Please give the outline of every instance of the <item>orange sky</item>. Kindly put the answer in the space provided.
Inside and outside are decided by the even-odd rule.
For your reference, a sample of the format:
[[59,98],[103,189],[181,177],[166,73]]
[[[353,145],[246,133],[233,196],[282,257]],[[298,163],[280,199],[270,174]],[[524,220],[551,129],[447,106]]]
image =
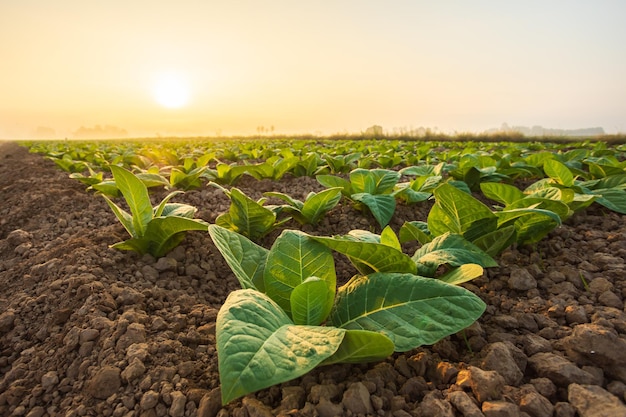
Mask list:
[[284,134],[359,132],[374,124],[382,125],[387,133],[421,126],[436,127],[446,132],[477,132],[507,124],[569,129],[602,126],[609,133],[626,132],[626,51],[624,51],[626,2],[569,0],[512,2],[492,1],[341,1],[295,2],[286,0],[215,2],[192,0],[176,2],[155,0],[151,1],[8,0],[0,3],[0,138],[74,137],[81,132],[123,134],[133,137],[163,135],[253,135],[260,125]]

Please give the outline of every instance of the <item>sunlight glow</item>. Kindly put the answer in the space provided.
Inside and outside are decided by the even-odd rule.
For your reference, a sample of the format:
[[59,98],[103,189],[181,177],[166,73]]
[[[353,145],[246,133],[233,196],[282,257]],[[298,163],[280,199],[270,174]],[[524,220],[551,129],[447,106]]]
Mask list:
[[189,103],[190,99],[190,88],[188,82],[184,75],[177,73],[169,72],[167,73],[162,73],[156,76],[153,82],[152,90],[155,100],[164,107],[174,109],[183,107]]

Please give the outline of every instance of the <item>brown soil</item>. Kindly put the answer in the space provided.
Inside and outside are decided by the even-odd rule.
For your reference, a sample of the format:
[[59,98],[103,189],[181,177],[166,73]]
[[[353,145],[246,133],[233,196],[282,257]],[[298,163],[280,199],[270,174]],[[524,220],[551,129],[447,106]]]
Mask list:
[[[623,302],[626,297],[626,225],[624,217],[596,205],[576,215],[534,247],[511,248],[497,259],[500,265],[465,286],[485,300],[488,309],[475,325],[436,344],[393,356],[381,363],[320,367],[301,378],[256,393],[221,407],[214,328],[216,315],[229,292],[239,285],[207,233],[193,232],[167,257],[160,259],[109,249],[110,244],[126,239],[126,233],[102,198],[94,195],[47,160],[12,142],[0,143],[0,416],[256,416],[289,415],[324,416],[342,415],[419,416],[557,416],[626,415],[626,315]],[[314,231],[323,235],[341,234],[357,228],[378,230],[374,220],[342,202]],[[301,199],[310,191],[322,188],[313,178],[287,178],[275,183],[247,178],[236,186],[257,199],[265,191],[282,191]],[[230,205],[221,191],[206,186],[175,198],[200,208],[197,216],[211,222]],[[425,205],[399,206],[391,226],[396,230],[406,220],[425,220],[429,207]],[[339,279],[346,280],[355,272],[345,259],[336,256]],[[271,244],[274,234],[263,243]]]

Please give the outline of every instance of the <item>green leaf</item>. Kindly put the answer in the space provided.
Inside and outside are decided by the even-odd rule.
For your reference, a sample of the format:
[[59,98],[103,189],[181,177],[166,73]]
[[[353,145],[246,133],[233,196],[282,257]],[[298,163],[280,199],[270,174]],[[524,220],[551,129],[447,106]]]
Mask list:
[[[158,217],[165,214],[162,213],[165,209],[165,207],[169,200],[176,195],[184,193],[181,191],[173,191],[166,196],[154,210],[153,208],[153,215],[154,217]],[[184,216],[182,217],[186,217],[188,216]],[[196,209],[194,213],[195,215],[195,213]],[[188,206],[191,207],[193,206]]]
[[408,241],[416,240],[423,245],[431,241],[432,241],[433,237],[428,229],[428,225],[424,222],[420,221],[413,221],[409,222],[405,222],[402,226],[399,232],[400,243],[410,242]]
[[208,228],[209,224],[199,219],[192,219],[176,216],[169,216],[167,217],[157,217],[148,223],[143,239],[150,242],[148,252],[155,257],[162,257],[179,244],[187,231],[197,230],[206,232]]
[[395,199],[392,195],[384,194],[379,194],[375,195],[367,193],[358,193],[350,195],[352,199],[360,202],[367,206],[381,227],[385,227],[391,219],[396,209],[396,203]]
[[143,236],[148,224],[153,219],[153,210],[147,188],[136,176],[129,171],[121,167],[112,164],[110,167],[117,186],[124,197],[129,207],[132,216],[133,228],[137,237]]
[[593,193],[598,196],[595,200],[597,203],[603,205],[611,210],[621,214],[626,214],[626,191],[622,189],[616,188],[610,189],[602,189],[594,190]]
[[417,250],[411,259],[418,265],[418,273],[428,276],[433,276],[437,268],[441,265],[449,265],[455,267],[470,263],[480,264],[483,267],[493,267],[498,266],[497,262],[475,245],[468,241],[460,235],[448,233],[437,237]]
[[564,164],[554,159],[548,159],[544,161],[543,166],[544,170],[547,175],[558,183],[564,186],[569,187],[573,185],[573,175],[568,167]]
[[274,212],[251,199],[238,189],[233,187],[230,191],[231,204],[229,209],[230,223],[234,226],[236,231],[253,240],[259,239],[272,230],[276,220],[276,216]]
[[102,193],[102,196],[105,200],[115,215],[122,224],[129,234],[130,236],[135,237],[139,237],[136,232],[134,228],[132,217],[130,214],[121,208],[116,204],[108,197]]
[[335,289],[329,288],[328,283],[317,277],[309,277],[293,289],[290,299],[291,311],[294,323],[304,325],[320,325],[327,317],[330,312],[334,301]]
[[442,235],[448,232],[458,234],[462,234],[467,240],[472,241],[477,238],[496,229],[497,227],[497,218],[488,207],[470,195],[449,184],[444,183],[434,190],[436,201],[428,216],[428,227],[432,234],[436,236]]
[[514,224],[509,226],[503,227],[482,236],[474,240],[472,243],[492,257],[494,257],[501,253],[502,251],[512,245],[516,240],[516,230]]
[[307,219],[309,224],[317,224],[326,213],[337,205],[341,198],[341,192],[342,188],[338,187],[334,187],[321,191],[317,194],[313,193],[309,195],[302,206],[301,213]]
[[218,314],[216,325],[216,337],[222,400],[224,404],[252,392],[294,379],[307,373],[336,352],[344,337],[345,330],[331,327],[305,326],[293,324],[287,315],[277,304],[264,294],[251,289],[236,290],[230,294]]
[[459,285],[461,284],[482,276],[483,272],[483,268],[477,264],[468,263],[459,266],[437,278],[441,281],[453,285]]
[[321,365],[328,365],[338,363],[361,363],[378,361],[383,360],[391,355],[394,351],[394,345],[392,341],[382,333],[364,330],[347,330],[341,344],[335,353],[330,357],[324,361]]
[[392,340],[396,351],[403,352],[420,346],[433,344],[445,337],[461,330],[473,323],[485,310],[486,305],[479,297],[464,288],[439,281],[410,274],[376,273],[366,277],[358,277],[339,289],[335,305],[329,317],[332,325],[351,330],[368,330],[382,333]]
[[339,237],[323,237],[311,236],[311,238],[327,246],[333,250],[346,255],[362,274],[366,275],[372,272],[401,272],[416,273],[416,266],[410,257],[395,248],[379,243],[375,243],[368,241],[358,241],[353,238]]
[[481,183],[480,186],[481,190],[486,197],[492,200],[496,201],[505,205],[510,204],[525,197],[524,193],[516,187],[511,185],[500,183],[489,182],[485,183]]
[[333,258],[331,252],[328,248],[312,239],[307,235],[297,230],[284,230],[274,243],[268,255],[264,272],[265,293],[287,312],[291,313],[291,305],[290,300],[292,291],[308,278],[314,276],[324,281],[333,294],[336,286],[336,278]]
[[342,194],[349,196],[352,192],[351,191],[351,186],[350,182],[340,177],[333,175],[317,175],[316,178],[319,183],[324,186],[328,188],[332,188],[339,187],[342,189]]
[[401,245],[396,235],[390,226],[386,226],[382,231],[380,237],[380,243],[387,246],[391,247],[400,251],[402,250]]
[[263,279],[263,275],[269,250],[266,249],[256,244],[244,236],[231,230],[215,225],[211,225],[207,228],[214,243],[234,273],[243,289],[251,288],[262,292],[266,291]]

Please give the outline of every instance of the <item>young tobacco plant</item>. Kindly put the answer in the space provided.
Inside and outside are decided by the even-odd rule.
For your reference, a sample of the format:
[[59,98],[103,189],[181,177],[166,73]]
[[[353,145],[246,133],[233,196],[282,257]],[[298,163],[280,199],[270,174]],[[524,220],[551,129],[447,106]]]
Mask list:
[[384,169],[368,169],[358,168],[351,171],[349,176],[349,180],[333,175],[316,175],[318,182],[326,187],[342,187],[342,194],[352,201],[359,210],[365,208],[370,211],[381,227],[385,227],[391,219],[396,209],[396,201],[392,192],[400,177],[400,173],[396,171]]
[[258,201],[253,200],[237,188],[233,187],[229,190],[216,183],[209,183],[220,189],[227,195],[231,202],[228,212],[220,214],[216,219],[216,224],[241,234],[249,238],[254,241],[257,241],[282,224],[291,218],[277,220],[277,208],[270,206],[264,206],[266,199],[263,198]]
[[304,202],[293,198],[285,193],[275,192],[268,192],[264,193],[265,196],[279,198],[289,204],[279,206],[279,211],[288,213],[301,224],[308,224],[317,225],[327,212],[336,206],[341,198],[341,187],[335,187],[329,188],[318,193],[310,192],[307,196]]
[[150,199],[146,185],[131,172],[119,166],[110,166],[117,187],[125,199],[130,210],[130,214],[113,202],[107,195],[101,194],[118,219],[130,235],[131,239],[111,245],[113,248],[136,251],[142,254],[148,253],[156,257],[161,257],[178,245],[184,237],[187,231],[196,230],[207,231],[208,223],[192,217],[198,209],[190,205],[178,203],[167,203],[172,197],[183,192],[175,191],[167,195],[157,207],[152,207]]
[[395,351],[404,352],[422,345],[431,344],[470,325],[484,312],[485,305],[479,297],[462,287],[408,273],[377,272],[352,278],[346,285],[336,289],[336,275],[331,249],[305,233],[294,230],[284,230],[269,250],[257,245],[242,235],[217,225],[209,225],[209,232],[212,239],[240,282],[242,289],[231,293],[218,313],[216,329],[218,359],[223,404],[252,392],[302,376],[317,366],[343,362],[354,363],[382,360]]

